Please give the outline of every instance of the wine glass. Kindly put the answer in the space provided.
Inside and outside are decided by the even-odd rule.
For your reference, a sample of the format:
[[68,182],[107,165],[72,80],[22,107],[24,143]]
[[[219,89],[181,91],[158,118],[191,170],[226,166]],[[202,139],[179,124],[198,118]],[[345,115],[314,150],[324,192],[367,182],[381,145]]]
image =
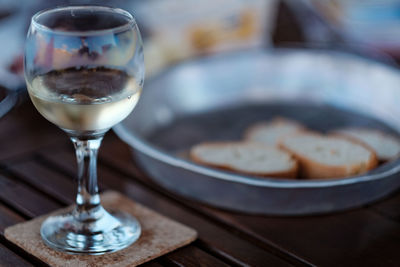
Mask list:
[[74,145],[78,164],[78,184],[75,207],[72,212],[47,218],[42,224],[40,232],[45,243],[52,248],[69,253],[101,254],[123,249],[137,240],[141,232],[141,227],[135,218],[123,212],[108,212],[101,205],[98,191],[96,167],[98,149],[105,133],[113,126],[129,115],[139,100],[144,78],[144,63],[142,42],[139,30],[134,18],[130,13],[121,9],[97,6],[70,6],[54,8],[42,11],[33,16],[27,36],[24,61],[26,82],[31,100],[38,111],[48,120],[58,126],[68,134]]

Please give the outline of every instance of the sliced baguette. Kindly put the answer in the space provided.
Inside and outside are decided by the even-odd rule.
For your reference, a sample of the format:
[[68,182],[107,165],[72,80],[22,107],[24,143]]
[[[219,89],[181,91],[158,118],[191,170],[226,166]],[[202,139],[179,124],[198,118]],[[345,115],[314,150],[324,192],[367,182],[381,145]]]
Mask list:
[[261,144],[246,142],[220,142],[216,143],[205,143],[194,146],[189,153],[192,160],[200,164],[225,169],[244,174],[268,177],[277,177],[294,178],[296,177],[298,168],[296,160],[287,152],[274,147]]
[[345,128],[334,131],[333,133],[350,139],[351,140],[361,142],[373,149],[377,153],[378,160],[382,161],[386,161],[394,159],[400,156],[400,140],[394,136],[390,135],[378,130],[369,129],[365,128]]
[[280,142],[280,146],[291,153],[299,160],[301,177],[309,179],[338,178],[362,174],[374,168],[377,164],[377,160],[376,155],[373,150],[361,144],[340,137],[332,136],[324,136],[311,133],[303,133],[290,136],[285,138]]
[[256,142],[264,143],[269,145],[276,146],[278,145],[280,139],[286,136],[306,130],[304,126],[297,122],[283,118],[278,117],[273,120],[269,122],[261,122],[249,127],[246,131],[244,135],[245,140]]

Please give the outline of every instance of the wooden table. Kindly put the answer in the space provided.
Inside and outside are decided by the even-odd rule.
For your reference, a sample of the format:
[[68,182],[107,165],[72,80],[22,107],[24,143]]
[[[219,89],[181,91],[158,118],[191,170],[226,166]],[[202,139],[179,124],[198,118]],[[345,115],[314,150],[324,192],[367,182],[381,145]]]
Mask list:
[[[217,266],[229,265],[272,266],[307,265],[330,266],[400,266],[400,193],[372,205],[346,212],[322,216],[296,217],[283,217],[253,216],[219,210],[190,201],[170,193],[151,182],[145,174],[137,168],[133,160],[128,146],[110,132],[105,137],[99,158],[99,177],[102,190],[111,189],[116,190],[158,212],[196,229],[199,234],[199,239],[192,244],[145,264],[149,266]],[[65,133],[42,118],[32,106],[30,101],[25,101],[0,120],[0,266],[11,266],[39,265],[43,264],[6,240],[3,235],[4,229],[9,226],[49,212],[74,202],[76,165],[72,146]]]

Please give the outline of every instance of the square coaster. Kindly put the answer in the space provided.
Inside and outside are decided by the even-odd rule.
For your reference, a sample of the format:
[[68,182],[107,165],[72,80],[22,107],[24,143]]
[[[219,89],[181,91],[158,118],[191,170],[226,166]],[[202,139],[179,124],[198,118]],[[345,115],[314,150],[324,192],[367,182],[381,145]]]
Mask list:
[[108,210],[120,210],[131,214],[137,218],[141,225],[142,229],[141,235],[135,243],[125,249],[112,253],[101,255],[74,255],[68,254],[54,250],[45,245],[40,236],[40,227],[42,223],[48,216],[62,213],[72,209],[72,206],[36,218],[10,227],[6,228],[5,233],[6,238],[34,256],[52,266],[135,266],[151,260],[190,243],[195,240],[197,236],[197,232],[190,228],[157,213],[133,201],[117,192],[110,191],[101,195],[102,205]]

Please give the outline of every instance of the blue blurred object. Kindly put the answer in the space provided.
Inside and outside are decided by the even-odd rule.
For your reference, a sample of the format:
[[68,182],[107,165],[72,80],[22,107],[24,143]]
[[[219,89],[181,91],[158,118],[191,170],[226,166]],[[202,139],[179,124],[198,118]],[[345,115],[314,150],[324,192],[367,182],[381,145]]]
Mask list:
[[367,0],[363,1],[351,0],[332,0],[328,1],[314,0],[284,0],[291,7],[299,21],[302,25],[307,41],[315,42],[334,43],[344,43],[353,46],[364,47],[381,51],[397,58],[400,58],[400,2],[397,0]]
[[13,108],[16,103],[18,98],[17,96],[17,92],[9,90],[3,87],[0,87],[0,118],[2,117]]

